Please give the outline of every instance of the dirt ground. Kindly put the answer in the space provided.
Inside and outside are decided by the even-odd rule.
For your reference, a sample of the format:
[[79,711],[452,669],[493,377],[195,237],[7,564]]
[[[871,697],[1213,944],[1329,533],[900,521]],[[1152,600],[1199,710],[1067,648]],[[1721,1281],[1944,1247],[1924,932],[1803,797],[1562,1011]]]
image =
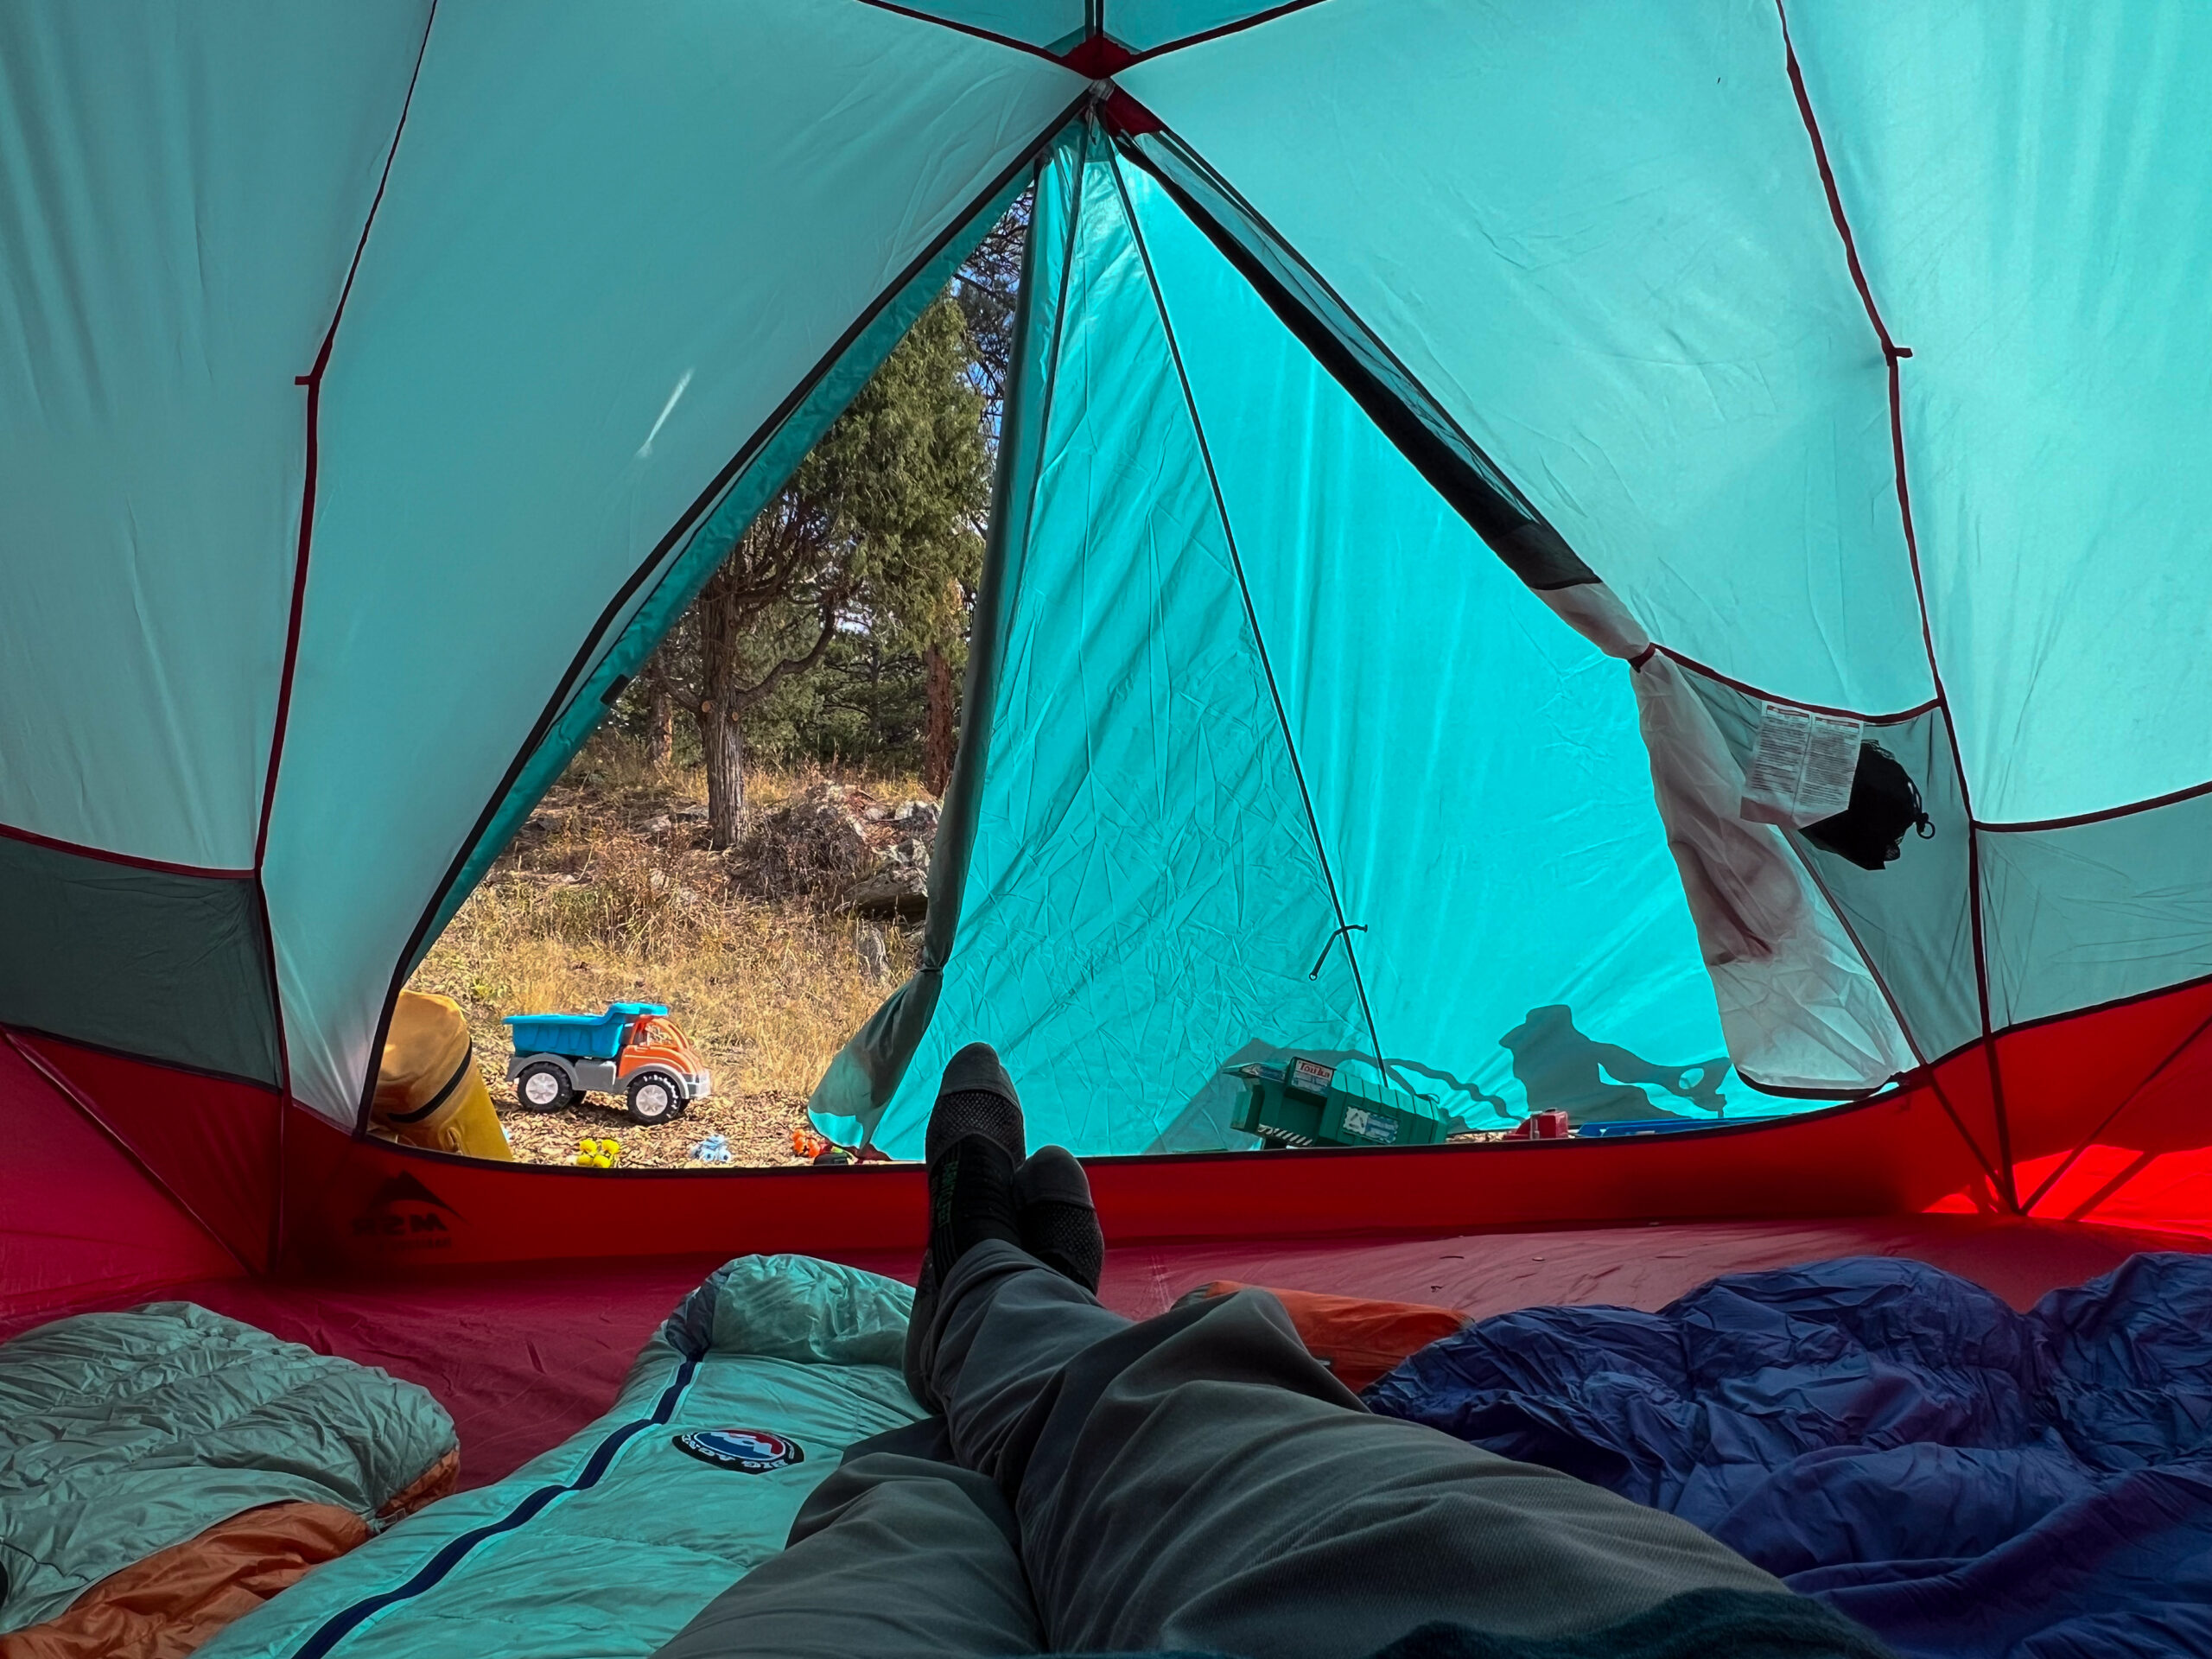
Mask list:
[[567,1109],[545,1114],[520,1108],[504,1080],[495,1086],[494,1099],[510,1141],[519,1160],[540,1163],[569,1163],[577,1153],[581,1139],[614,1137],[620,1143],[619,1166],[705,1167],[691,1153],[709,1135],[721,1134],[729,1147],[732,1168],[807,1161],[792,1152],[792,1131],[806,1125],[804,1095],[768,1093],[713,1097],[693,1104],[681,1117],[660,1125],[641,1126],[627,1118],[617,1096],[590,1095]]

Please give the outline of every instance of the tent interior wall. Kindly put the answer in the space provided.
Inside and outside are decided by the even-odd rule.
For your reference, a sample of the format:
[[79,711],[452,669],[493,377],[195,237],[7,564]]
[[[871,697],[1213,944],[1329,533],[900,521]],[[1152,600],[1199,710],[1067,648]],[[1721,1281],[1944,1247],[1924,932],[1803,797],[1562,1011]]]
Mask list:
[[[999,1045],[1030,1099],[1033,1135],[1086,1154],[1109,1237],[1109,1300],[1142,1313],[1211,1278],[1503,1308],[1544,1300],[1661,1301],[1715,1273],[1854,1251],[1921,1255],[2023,1301],[2146,1249],[2212,1240],[2211,474],[2212,156],[2198,137],[2212,17],[2181,2],[2128,11],[1963,0],[1876,15],[1822,0],[1459,8],[1440,0],[811,0],[514,10],[448,0],[320,11],[175,3],[164,29],[55,0],[0,15],[0,496],[11,502],[0,659],[0,1330],[174,1292],[432,1385],[460,1417],[471,1481],[498,1476],[598,1410],[644,1332],[709,1265],[744,1250],[802,1250],[909,1275],[925,1219],[918,1166],[669,1173],[490,1166],[399,1149],[361,1129],[385,1020],[410,969],[731,543],[1015,194],[1034,188],[1016,365],[921,968],[834,1062],[812,1104],[825,1128],[916,1156],[937,1068],[974,1036]],[[1652,1057],[1651,1113],[1717,1118],[1692,1134],[1256,1156],[1229,1149],[1227,1065],[1311,1053],[1493,1128],[1541,1105],[1537,1037],[1564,1031],[1582,1053]],[[1698,791],[1750,765],[1773,710],[1855,721],[1915,779],[1935,833],[1877,872]],[[524,1331],[558,1379],[512,1370]]]

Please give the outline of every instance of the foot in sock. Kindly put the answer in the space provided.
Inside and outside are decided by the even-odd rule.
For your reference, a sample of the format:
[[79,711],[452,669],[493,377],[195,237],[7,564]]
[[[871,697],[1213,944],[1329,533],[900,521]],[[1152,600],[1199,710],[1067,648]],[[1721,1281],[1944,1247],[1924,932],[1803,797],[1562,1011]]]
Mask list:
[[934,1167],[942,1154],[965,1135],[980,1135],[996,1142],[1006,1151],[1013,1165],[1019,1166],[1026,1157],[1025,1127],[1018,1095],[995,1051],[988,1044],[974,1043],[960,1050],[946,1065],[925,1135],[925,1160]]
[[1012,1176],[1012,1194],[1022,1249],[1095,1294],[1103,1272],[1105,1244],[1086,1176],[1079,1162],[1064,1147],[1050,1145],[1028,1158]]
[[1012,1179],[1026,1155],[1026,1130],[1016,1090],[997,1055],[988,1045],[976,1042],[957,1052],[946,1066],[925,1137],[931,1213],[929,1239],[918,1279],[906,1351],[906,1379],[918,1402],[934,1408],[935,1401],[926,1386],[920,1344],[934,1312],[937,1287],[966,1249],[987,1236],[1021,1242],[1012,1197]]

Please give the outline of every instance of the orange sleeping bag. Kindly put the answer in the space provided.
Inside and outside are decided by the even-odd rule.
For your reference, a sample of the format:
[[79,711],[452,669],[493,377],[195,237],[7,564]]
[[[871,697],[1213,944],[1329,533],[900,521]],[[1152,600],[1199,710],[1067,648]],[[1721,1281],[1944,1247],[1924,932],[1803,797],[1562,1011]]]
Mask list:
[[[1458,1311],[1433,1305],[1378,1300],[1303,1291],[1264,1287],[1281,1302],[1310,1353],[1329,1366],[1338,1380],[1356,1393],[1384,1375],[1406,1357],[1464,1326],[1468,1316]],[[1232,1281],[1218,1281],[1199,1287],[1180,1300],[1185,1301],[1229,1294],[1249,1287]]]
[[[156,1552],[98,1582],[53,1619],[0,1637],[0,1659],[182,1659],[225,1626],[283,1591],[314,1567],[367,1541],[371,1528],[355,1514],[334,1505],[300,1502],[265,1505],[226,1519],[185,1541]],[[452,1451],[379,1511],[380,1519],[396,1519],[454,1490],[459,1452]]]

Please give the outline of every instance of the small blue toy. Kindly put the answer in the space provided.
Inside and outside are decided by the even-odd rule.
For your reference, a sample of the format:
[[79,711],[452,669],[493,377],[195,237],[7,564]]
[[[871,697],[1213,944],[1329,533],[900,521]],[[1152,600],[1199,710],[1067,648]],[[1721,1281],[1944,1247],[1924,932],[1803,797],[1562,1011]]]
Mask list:
[[699,1161],[712,1164],[728,1164],[731,1162],[733,1155],[724,1136],[718,1133],[707,1137],[691,1149],[691,1157]]

